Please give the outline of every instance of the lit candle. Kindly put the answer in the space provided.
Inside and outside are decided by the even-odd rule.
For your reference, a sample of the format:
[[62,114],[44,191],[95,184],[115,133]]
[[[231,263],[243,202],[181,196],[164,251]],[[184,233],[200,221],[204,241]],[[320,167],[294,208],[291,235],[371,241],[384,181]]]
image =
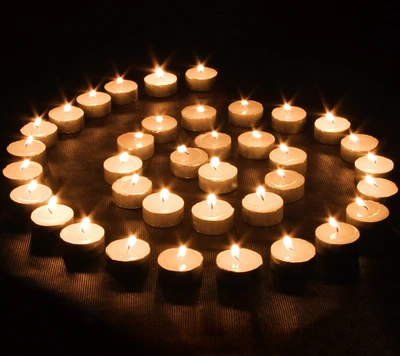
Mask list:
[[79,95],[76,100],[78,105],[84,112],[84,116],[87,118],[97,118],[104,117],[111,113],[112,104],[111,97],[108,93],[94,90],[90,90],[90,91]]
[[195,148],[187,147],[184,145],[179,145],[177,149],[170,154],[170,168],[173,175],[181,178],[190,179],[196,179],[198,176],[198,168],[208,161],[208,154],[200,148]]
[[55,146],[58,141],[58,127],[53,123],[42,119],[41,117],[37,117],[35,120],[24,125],[20,130],[21,134],[26,137],[33,136],[33,138],[42,142],[46,145],[46,148],[50,148]]
[[156,143],[167,143],[176,140],[177,136],[177,129],[178,125],[177,120],[173,117],[166,115],[152,115],[145,118],[140,122],[144,132],[152,134]]
[[122,134],[118,136],[117,141],[118,151],[122,153],[126,151],[130,154],[138,157],[143,160],[146,160],[150,158],[154,155],[154,136],[148,133],[140,132],[130,132]]
[[193,205],[191,210],[192,220],[192,225],[197,232],[207,235],[221,235],[229,232],[233,226],[234,209],[228,202],[216,198],[215,194],[209,194],[206,201],[204,200]]
[[35,209],[40,206],[46,204],[52,195],[52,190],[47,186],[43,184],[37,183],[37,180],[32,180],[30,183],[21,185],[13,189],[10,193],[10,197],[13,202],[19,207],[21,207],[22,211],[31,213]]
[[301,238],[293,238],[287,235],[271,244],[270,253],[271,257],[270,264],[272,270],[279,274],[294,273],[302,273],[307,271],[313,261],[316,254],[316,250],[313,244]]
[[195,146],[203,150],[207,153],[209,157],[215,156],[222,160],[226,159],[230,156],[231,152],[231,138],[228,134],[219,132],[213,129],[212,131],[200,134],[196,136],[194,142]]
[[331,216],[328,221],[318,226],[315,231],[315,244],[316,252],[323,256],[340,257],[357,255],[358,243],[360,232],[355,226],[344,222],[338,222]]
[[355,175],[355,180],[358,181],[364,178],[367,174],[375,178],[389,178],[394,168],[394,163],[391,159],[368,152],[367,155],[357,158],[354,163]]
[[122,78],[123,77],[119,77],[105,84],[104,88],[107,93],[111,96],[112,103],[116,105],[126,105],[134,102],[138,100],[138,86],[136,82]]
[[80,223],[73,223],[66,226],[61,230],[60,235],[62,246],[62,253],[65,258],[72,259],[87,259],[96,257],[103,253],[105,249],[105,231],[103,227],[90,221],[89,217],[84,217]]
[[228,107],[228,118],[230,123],[235,126],[242,127],[248,127],[252,128],[257,127],[260,123],[262,119],[264,111],[263,105],[260,102],[252,100],[243,100],[245,99],[232,102]]
[[286,103],[282,106],[273,109],[271,115],[271,124],[273,129],[278,132],[283,133],[291,134],[296,133],[302,131],[306,122],[307,112],[303,108],[296,106],[292,106]]
[[42,165],[36,162],[25,159],[25,160],[13,162],[7,165],[3,170],[3,174],[7,179],[9,186],[14,188],[20,185],[26,184],[33,180],[39,182],[43,181],[43,169]]
[[127,152],[123,152],[118,155],[107,158],[103,163],[104,178],[107,183],[111,185],[116,180],[126,175],[131,175],[134,173],[143,174],[143,161],[139,157],[132,155]]
[[175,226],[182,222],[184,215],[184,200],[179,195],[171,193],[165,187],[159,192],[153,193],[145,197],[142,202],[142,216],[144,221],[149,225],[154,227],[165,228]]
[[275,141],[275,137],[271,134],[267,132],[256,130],[251,131],[242,133],[238,137],[238,141],[237,151],[239,155],[245,158],[259,160],[268,159],[270,153],[274,146]]
[[7,146],[7,150],[10,155],[16,160],[31,159],[29,160],[37,162],[44,166],[47,162],[47,154],[46,145],[42,142],[36,139],[32,136],[28,136],[27,138],[15,141],[11,143]]
[[162,68],[157,67],[154,73],[148,74],[144,79],[144,88],[147,95],[154,97],[165,97],[173,95],[177,92],[177,76],[172,73],[164,72]]
[[379,225],[387,219],[389,215],[389,209],[383,204],[375,201],[369,200],[364,200],[358,196],[354,201],[348,204],[346,208],[346,222],[355,226],[360,229],[372,229],[375,225]]
[[132,175],[127,175],[120,178],[114,181],[112,185],[112,198],[114,203],[119,207],[127,209],[134,209],[141,208],[142,206],[143,199],[147,196],[152,193],[152,187],[153,189],[152,181],[146,177],[140,175],[136,173]]
[[361,179],[357,184],[356,188],[361,197],[366,200],[372,200],[382,202],[389,201],[394,195],[398,193],[398,188],[396,184],[392,181],[388,179],[384,178],[375,178],[369,175],[366,175],[365,178]]
[[255,193],[247,194],[242,200],[242,217],[244,221],[253,226],[270,226],[280,223],[283,217],[284,203],[282,197],[277,194],[270,192],[266,192],[264,186],[259,186]]
[[186,83],[189,89],[196,91],[210,91],[214,85],[217,77],[218,72],[214,69],[200,64],[193,68],[188,69],[185,73],[185,77]]
[[238,168],[227,162],[221,162],[218,157],[212,157],[209,162],[204,164],[199,168],[198,173],[198,181],[200,189],[207,193],[222,194],[228,193],[234,190],[238,187]]
[[300,200],[304,195],[304,188],[305,180],[304,176],[296,171],[290,170],[283,170],[279,168],[277,170],[267,173],[265,176],[264,182],[271,192],[275,193],[282,197],[283,201],[286,203],[294,202]]
[[51,109],[48,113],[48,117],[49,121],[57,125],[59,134],[65,134],[74,133],[80,131],[84,128],[84,111],[79,107],[67,103],[67,104]]
[[339,145],[341,140],[349,133],[350,128],[351,124],[346,118],[334,116],[332,113],[328,112],[325,116],[318,118],[314,123],[314,138],[319,142],[324,144]]
[[341,140],[340,145],[340,155],[342,159],[350,163],[354,163],[356,159],[363,156],[368,154],[368,152],[374,153],[379,143],[378,139],[370,135],[362,134],[353,134],[353,133],[346,136]]
[[305,175],[307,168],[307,153],[303,150],[299,148],[293,147],[289,147],[285,144],[280,144],[279,147],[272,150],[269,155],[269,161],[273,169],[277,169],[277,168],[294,170],[303,175]]
[[216,118],[217,112],[215,108],[211,106],[207,105],[191,105],[184,107],[181,113],[182,118],[181,123],[182,127],[188,130],[193,131],[208,131],[213,130],[216,122]]

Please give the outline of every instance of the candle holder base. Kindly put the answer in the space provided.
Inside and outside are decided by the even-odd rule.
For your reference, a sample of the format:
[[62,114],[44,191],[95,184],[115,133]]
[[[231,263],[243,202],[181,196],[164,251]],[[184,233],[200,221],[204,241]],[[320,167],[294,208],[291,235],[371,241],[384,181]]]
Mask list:
[[114,276],[117,281],[127,290],[133,292],[140,292],[144,289],[148,274],[149,270],[149,266],[148,264],[149,258],[143,259],[139,261],[134,261],[138,263],[128,263],[119,261],[115,261],[107,258],[106,265],[106,269],[110,274]]
[[220,269],[217,270],[217,285],[229,288],[244,287],[250,287],[256,285],[260,280],[260,267],[253,270],[244,272],[236,272]]

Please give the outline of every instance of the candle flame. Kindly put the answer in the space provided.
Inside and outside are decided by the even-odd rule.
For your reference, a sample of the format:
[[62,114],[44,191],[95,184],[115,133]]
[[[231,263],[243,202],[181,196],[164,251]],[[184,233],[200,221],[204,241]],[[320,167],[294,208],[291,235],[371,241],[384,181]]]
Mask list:
[[204,71],[204,66],[201,64],[197,66],[197,69],[199,73],[203,73]]
[[169,196],[169,192],[168,189],[164,188],[163,188],[160,193],[160,197],[163,204],[166,200],[167,200]]
[[134,246],[137,240],[136,236],[135,235],[131,235],[131,237],[130,235],[127,241],[127,248],[128,250]]
[[155,74],[158,78],[162,78],[164,74],[164,70],[163,72],[162,68],[158,67],[157,69],[156,67]]
[[215,139],[218,138],[218,132],[214,130],[214,131],[211,132],[211,136]]
[[357,143],[359,142],[359,138],[354,134],[350,134],[350,140]]
[[96,91],[95,90],[91,90],[89,93],[89,96],[92,98],[96,97]]
[[187,249],[185,245],[181,245],[178,250],[178,252],[177,256],[178,260],[182,260],[186,255]]
[[217,200],[215,195],[213,194],[209,194],[207,198],[207,202],[208,206],[212,209],[214,209]]
[[286,103],[283,105],[283,107],[285,111],[291,111],[292,108],[291,105],[290,105]]
[[334,123],[334,121],[335,119],[333,114],[329,112],[327,114],[326,112],[326,117],[328,120],[329,121],[332,123]]
[[48,211],[52,214],[54,209],[56,208],[57,202],[57,197],[55,196],[53,196],[49,199],[48,204]]
[[247,100],[241,100],[241,105],[245,107],[249,106],[247,105],[249,104]]
[[27,188],[28,192],[31,193],[36,189],[38,184],[36,180],[32,180],[29,184]]
[[30,164],[30,160],[29,159],[25,159],[21,164],[20,166],[20,170],[24,170],[24,169],[28,168],[29,164]]
[[37,117],[34,121],[33,125],[35,128],[39,128],[39,125],[40,127],[42,121],[41,117]]
[[197,108],[197,112],[204,112],[205,110],[204,106],[200,105],[198,105]]
[[357,197],[356,200],[356,204],[361,207],[363,207],[368,210],[368,207],[364,200],[359,197]]
[[137,132],[134,134],[134,138],[137,139],[143,138],[144,135],[143,132]]
[[116,83],[120,85],[123,83],[123,78],[122,77],[118,77],[116,80]]
[[185,145],[181,145],[177,147],[177,151],[180,153],[182,153],[189,154],[189,153],[186,146]]
[[64,113],[69,112],[70,112],[72,107],[71,104],[68,103],[64,105]]
[[291,251],[293,251],[294,247],[293,249],[293,243],[291,238],[287,235],[286,236],[285,235],[283,239],[283,243],[285,247],[285,248]]
[[132,175],[131,182],[133,185],[137,183],[139,180],[139,175],[135,173],[135,174]]
[[329,220],[329,224],[338,231],[339,230],[339,226],[336,220],[332,217],[330,217]]
[[220,161],[218,157],[212,157],[210,161],[210,163],[213,169],[217,170],[220,163]]
[[287,154],[289,149],[287,145],[285,144],[280,144],[280,148],[283,152]]
[[238,245],[237,244],[233,244],[235,245],[232,245],[231,250],[231,255],[233,259],[238,260],[239,260],[240,254],[240,249]]
[[372,176],[367,174],[365,178],[368,184],[372,185],[376,187],[377,187],[377,185],[376,181]]
[[277,174],[282,177],[285,178],[286,178],[286,174],[285,174],[284,170],[283,170],[279,168],[277,170]]
[[90,221],[89,217],[85,217],[82,221],[80,226],[81,230],[82,233],[86,232],[89,227],[90,223]]
[[375,165],[377,162],[377,158],[373,153],[369,152],[367,154],[368,159],[374,163]]
[[265,201],[265,194],[266,192],[264,187],[263,186],[259,186],[256,191],[257,196],[264,201]]
[[253,137],[258,139],[262,137],[261,133],[259,131],[255,130],[254,131],[253,129],[252,134]]
[[163,121],[163,117],[161,115],[157,115],[159,116],[156,116],[156,121],[157,123],[161,123]]
[[119,157],[120,162],[123,163],[127,162],[129,159],[129,154],[128,152],[124,152],[120,154]]
[[33,143],[34,139],[35,138],[31,135],[29,136],[28,136],[25,143],[25,147],[26,147],[31,144]]

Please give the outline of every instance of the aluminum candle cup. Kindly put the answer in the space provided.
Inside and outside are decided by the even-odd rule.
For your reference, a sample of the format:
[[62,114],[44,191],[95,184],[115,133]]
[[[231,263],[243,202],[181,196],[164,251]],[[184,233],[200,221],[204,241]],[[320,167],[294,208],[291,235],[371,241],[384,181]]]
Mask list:
[[271,124],[273,129],[278,132],[283,133],[291,134],[296,133],[302,131],[306,122],[307,112],[303,108],[295,106],[291,106],[287,104],[283,105],[285,106],[274,108],[271,113]]
[[111,185],[116,180],[122,177],[127,175],[131,175],[135,173],[139,174],[143,174],[143,161],[138,157],[131,155],[125,152],[119,155],[113,156],[106,159],[103,163],[104,178],[107,183]]
[[165,72],[160,68],[156,68],[155,72],[148,75],[144,78],[144,88],[147,95],[154,97],[167,97],[172,95],[177,92],[177,76],[171,73]]
[[33,138],[42,142],[45,144],[46,148],[50,148],[55,146],[58,142],[58,128],[55,124],[48,121],[43,120],[39,117],[32,122],[25,124],[20,130],[21,134],[26,137],[33,136]]
[[118,105],[126,105],[134,102],[138,100],[138,87],[137,83],[131,80],[127,80],[120,77],[115,80],[113,80],[105,84],[104,88],[107,93],[111,96],[111,100],[113,104]]
[[301,174],[305,176],[307,169],[307,154],[304,150],[294,147],[288,147],[282,143],[279,148],[275,148],[270,152],[269,157],[270,166],[274,169],[278,168],[291,170],[296,171]]
[[386,157],[375,155],[369,152],[365,155],[356,159],[354,163],[355,174],[355,178],[356,182],[357,182],[369,175],[374,178],[383,178],[390,179],[391,174],[394,168],[394,164],[392,160]]
[[153,135],[155,143],[166,143],[171,142],[176,140],[177,136],[177,130],[178,124],[176,119],[170,116],[166,115],[153,115],[149,116],[142,120],[141,125],[144,132]]
[[214,129],[216,121],[216,117],[217,113],[216,109],[208,105],[191,105],[185,107],[181,112],[181,123],[182,127],[188,130],[193,131],[209,131]]
[[228,106],[228,118],[230,123],[235,126],[242,127],[247,127],[252,128],[257,127],[260,123],[262,119],[264,111],[263,105],[257,101],[251,100],[239,100],[232,103]]
[[374,153],[378,146],[379,142],[375,137],[369,135],[363,134],[351,134],[346,136],[341,140],[340,145],[340,155],[342,159],[350,163],[354,163],[357,159],[370,153]]
[[196,147],[201,149],[207,153],[209,158],[215,156],[222,160],[226,159],[230,156],[231,152],[231,137],[227,134],[215,131],[211,131],[209,132],[200,134],[195,137],[194,143]]
[[131,176],[124,176],[116,180],[112,185],[112,197],[113,201],[118,207],[128,209],[136,209],[142,207],[142,203],[145,197],[152,193],[152,182],[148,178],[135,174]]
[[65,134],[74,133],[80,131],[84,128],[84,111],[79,107],[68,104],[62,106],[56,107],[52,109],[48,112],[48,117],[49,121],[57,125],[59,134]]
[[154,154],[154,144],[155,140],[153,135],[147,133],[139,132],[128,132],[118,136],[117,141],[118,150],[120,153],[127,152],[132,155],[144,160],[150,159]]
[[112,106],[111,96],[107,93],[91,90],[90,92],[84,93],[79,95],[76,100],[78,105],[84,112],[85,118],[97,118],[104,117],[110,114]]
[[170,155],[170,168],[173,175],[181,178],[188,179],[195,179],[198,177],[198,173],[199,167],[208,162],[208,154],[201,149],[197,148],[187,148],[183,144],[174,151]]
[[185,73],[185,80],[188,88],[194,91],[210,91],[214,85],[217,77],[218,72],[215,69],[201,65],[196,66],[198,67],[188,69]]
[[29,184],[30,181],[35,180],[38,182],[43,182],[43,169],[42,165],[36,162],[28,160],[22,160],[8,164],[3,170],[2,172],[5,178],[6,177],[10,187],[14,188],[20,185]]
[[50,188],[43,184],[38,183],[34,180],[28,184],[24,184],[16,187],[10,193],[10,198],[22,212],[25,212],[31,214],[32,211],[42,205],[47,204],[52,195],[52,191]]
[[14,160],[18,160],[28,159],[36,162],[44,166],[47,162],[47,152],[46,145],[42,142],[33,138],[33,136],[30,136],[26,139],[19,140],[11,143],[7,146],[7,150],[10,155]]
[[268,159],[271,151],[274,148],[275,138],[273,135],[267,132],[253,130],[248,132],[243,133],[238,136],[238,154],[244,158],[253,159],[257,160]]
[[198,171],[198,181],[200,189],[207,193],[221,194],[225,194],[237,189],[238,185],[238,169],[234,166],[227,162],[220,162],[217,157],[213,157],[210,162],[211,163],[206,163],[201,166]]
[[370,200],[364,200],[360,198],[356,198],[354,202],[349,203],[346,208],[346,222],[364,231],[372,231],[375,229],[379,229],[389,216],[389,209],[383,204]]
[[396,184],[392,181],[388,179],[384,178],[374,178],[368,175],[366,177],[358,182],[356,188],[359,194],[363,199],[368,200],[372,200],[380,202],[389,202],[393,196],[398,193],[398,188]]
[[347,135],[349,134],[351,124],[347,119],[340,117],[336,117],[329,113],[327,113],[326,116],[321,117],[317,119],[314,123],[314,138],[319,142],[325,144],[335,145],[339,145],[341,140]]
[[304,191],[305,179],[303,175],[295,171],[291,170],[283,170],[279,169],[271,172],[265,175],[264,181],[269,190],[274,193],[282,197],[283,201],[286,203],[294,202],[300,200],[304,195]]

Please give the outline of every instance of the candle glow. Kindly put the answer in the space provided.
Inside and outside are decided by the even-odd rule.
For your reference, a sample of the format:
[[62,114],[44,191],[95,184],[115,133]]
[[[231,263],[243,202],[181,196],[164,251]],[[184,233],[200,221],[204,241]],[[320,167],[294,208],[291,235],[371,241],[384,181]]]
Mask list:
[[356,200],[356,204],[359,206],[364,208],[368,211],[369,211],[368,207],[364,200],[359,197],[357,197]]
[[184,153],[188,155],[189,155],[189,153],[186,146],[185,145],[181,145],[177,147],[177,151],[180,153]]
[[359,142],[359,138],[354,134],[350,134],[350,140],[353,142],[357,143]]
[[119,157],[120,162],[123,163],[127,162],[129,158],[129,154],[126,152],[124,152],[120,154]]
[[35,138],[31,135],[29,136],[28,136],[25,142],[25,145],[24,146],[26,147],[31,144],[33,143],[34,139]]
[[136,243],[137,239],[135,235],[132,235],[128,238],[127,243],[127,250],[131,249]]
[[288,150],[289,150],[288,146],[285,144],[280,144],[280,148],[284,153],[288,154]]
[[[179,247],[178,251],[177,258],[179,261],[183,260],[186,255],[187,250],[186,246],[183,245]],[[179,266],[179,270],[182,271],[186,269],[186,265],[182,263]]]
[[57,202],[57,198],[56,196],[52,196],[49,200],[48,205],[47,207],[49,212],[52,214],[55,208],[56,208]]
[[367,174],[365,178],[368,184],[372,185],[376,187],[377,187],[377,185],[376,181],[372,176]]
[[286,178],[286,174],[285,173],[282,169],[278,168],[277,170],[277,174],[281,177]]
[[256,130],[253,130],[252,132],[252,136],[255,138],[260,139],[262,136],[260,132]]
[[329,219],[329,223],[334,229],[335,227],[335,233],[334,233],[330,235],[330,239],[332,240],[336,238],[338,233],[339,233],[339,226],[336,220],[332,217],[330,217]]
[[204,71],[204,66],[201,64],[200,63],[197,67],[197,69],[199,73],[203,73]]
[[118,77],[116,80],[116,82],[118,85],[122,85],[123,83],[123,78],[122,77]]
[[27,188],[28,192],[31,193],[36,189],[38,184],[36,180],[32,180],[29,184]]
[[163,72],[162,68],[158,67],[157,69],[156,67],[155,74],[158,78],[162,78],[164,75],[164,70]]
[[157,115],[156,117],[156,121],[157,123],[161,123],[163,121],[163,117],[161,115]]
[[132,185],[136,184],[139,180],[139,175],[135,173],[135,174],[132,175],[131,181]]
[[169,192],[168,189],[164,188],[163,188],[160,193],[161,202],[163,203],[167,200],[169,196]]
[[71,104],[68,103],[64,105],[64,113],[70,112],[72,107]]
[[21,164],[20,166],[20,170],[24,170],[24,169],[28,168],[29,164],[30,164],[30,160],[29,159],[25,159]]
[[239,262],[240,253],[240,249],[238,245],[237,244],[233,244],[231,248],[231,255],[233,260],[232,267],[232,268],[237,269],[239,268],[239,264],[236,262]]
[[80,227],[82,233],[85,233],[89,227],[90,223],[90,221],[89,217],[85,217],[82,221]]
[[35,128],[39,128],[40,124],[41,126],[42,119],[39,117],[37,117],[34,121],[33,125]]
[[211,158],[210,163],[213,169],[216,170],[217,170],[220,162],[219,158],[214,156],[214,157]]
[[368,159],[374,163],[375,165],[377,162],[377,158],[373,153],[369,152],[367,154]]
[[207,198],[207,202],[208,206],[212,209],[214,209],[217,199],[216,201],[216,196],[213,194],[209,194]]
[[201,113],[205,111],[205,110],[204,106],[200,105],[198,105],[196,109],[198,111],[196,112],[201,112]]
[[294,250],[293,245],[292,239],[287,235],[286,236],[285,235],[283,239],[283,243],[285,247],[285,248],[291,251],[293,251]]
[[265,202],[265,194],[266,192],[264,187],[263,186],[259,186],[256,191],[257,196]]
[[328,121],[329,121],[333,124],[335,119],[333,114],[329,112],[327,113],[325,114],[327,115],[325,115]]
[[95,90],[91,90],[89,93],[89,96],[92,98],[96,97],[96,91]]
[[218,137],[218,132],[217,131],[213,131],[212,130],[211,135],[213,138],[213,139],[217,139]]

